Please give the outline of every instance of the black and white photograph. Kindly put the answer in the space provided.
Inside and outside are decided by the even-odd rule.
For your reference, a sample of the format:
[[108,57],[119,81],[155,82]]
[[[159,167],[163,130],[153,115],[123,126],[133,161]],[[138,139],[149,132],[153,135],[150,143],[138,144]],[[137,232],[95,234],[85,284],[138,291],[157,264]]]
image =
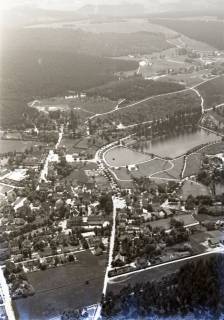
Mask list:
[[224,320],[224,0],[0,0],[0,320]]

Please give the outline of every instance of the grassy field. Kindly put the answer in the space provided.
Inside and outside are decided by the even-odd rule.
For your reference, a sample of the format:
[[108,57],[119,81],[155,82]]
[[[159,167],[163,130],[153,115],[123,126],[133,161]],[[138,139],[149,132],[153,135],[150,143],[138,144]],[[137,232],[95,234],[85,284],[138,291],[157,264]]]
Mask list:
[[80,29],[87,32],[100,33],[130,33],[144,31],[149,32],[162,33],[170,37],[176,35],[176,32],[164,27],[151,23],[147,19],[141,18],[123,19],[115,18],[117,19],[109,18],[101,18],[103,19],[98,18],[98,19],[94,21],[89,19],[76,21],[62,22],[51,22],[47,24],[41,24],[40,27],[56,28],[64,28],[68,27],[76,29]]
[[27,149],[29,149],[33,146],[37,145],[41,145],[43,144],[35,141],[31,141],[13,140],[0,140],[0,153],[5,153],[17,151],[18,152],[23,152]]
[[201,166],[202,155],[200,153],[196,153],[188,156],[186,161],[186,165],[183,177],[187,177],[198,174],[199,170],[200,170]]
[[174,81],[179,83],[179,82],[184,84],[185,86],[190,87],[194,86],[200,83],[206,79],[203,78],[206,73],[206,70],[202,70],[204,71],[196,71],[192,73],[181,74],[173,75],[169,75],[164,78],[168,81]]
[[[176,56],[175,52],[174,48],[173,51],[169,50],[165,51],[168,53],[165,58],[159,58],[152,60],[152,65],[146,66],[141,67],[141,73],[142,73],[144,77],[149,77],[158,74],[167,74],[169,69],[173,69],[175,72],[179,73],[181,68],[189,68],[191,65],[189,63],[185,62],[185,56]],[[166,76],[163,80],[167,80]],[[169,54],[170,52],[174,52],[174,53]]]
[[39,109],[46,109],[53,110],[58,109],[65,110],[72,109],[77,110],[81,109],[82,111],[86,112],[88,116],[90,116],[96,113],[103,113],[111,110],[115,108],[116,104],[117,103],[106,98],[97,97],[93,97],[73,98],[71,93],[71,98],[59,97],[53,97],[48,99],[44,99],[36,102],[35,107]]
[[168,174],[172,177],[176,179],[179,179],[183,168],[184,162],[184,157],[181,157],[172,161],[174,165],[174,168],[168,171]]
[[127,165],[136,164],[142,162],[147,161],[151,159],[151,156],[126,148],[122,147],[115,147],[105,153],[105,158],[106,162],[109,166],[118,167],[124,167]]
[[[36,292],[34,296],[23,299],[15,300],[14,307],[18,315],[16,319],[25,320],[48,320],[59,315],[65,309],[82,307],[94,304],[100,301],[103,284],[106,260],[105,256],[96,257],[89,252],[83,252],[76,255],[79,262],[56,268],[30,273],[28,275],[29,281],[34,287]],[[88,280],[90,284],[84,284]]]
[[87,152],[89,154],[93,157],[95,154],[98,148],[97,146],[89,146],[88,141],[88,137],[85,137],[81,139],[75,139],[63,138],[62,143],[61,141],[61,146],[64,146],[66,149],[66,153],[69,154],[79,153],[83,153],[84,157],[85,156]]
[[96,184],[99,188],[103,190],[106,189],[110,188],[110,184],[108,180],[103,176],[96,176],[95,179]]
[[[121,168],[118,170],[114,170],[115,173],[119,180],[123,180],[123,181],[127,180],[131,180],[134,177],[138,178],[146,176],[147,177],[148,177],[156,173],[157,172],[168,169],[170,166],[169,162],[165,161],[167,160],[158,159],[154,159],[152,160],[138,165],[138,170],[136,171],[127,172],[126,168]],[[169,178],[171,178],[170,175]]]
[[218,105],[224,103],[224,89],[223,91],[224,85],[224,76],[220,76],[220,77],[208,82],[201,85],[197,88],[203,97],[205,102],[205,106],[207,109]]
[[183,200],[185,200],[187,199],[189,195],[193,195],[195,197],[202,195],[210,195],[211,193],[208,187],[205,186],[201,184],[190,181],[185,181],[182,187],[182,194]]

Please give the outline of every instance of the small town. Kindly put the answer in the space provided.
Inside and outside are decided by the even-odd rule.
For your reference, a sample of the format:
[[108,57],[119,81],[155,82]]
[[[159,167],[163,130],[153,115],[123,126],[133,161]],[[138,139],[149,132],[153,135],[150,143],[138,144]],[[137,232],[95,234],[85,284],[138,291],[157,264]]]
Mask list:
[[[162,292],[176,286],[172,282],[185,263],[195,263],[224,254],[224,51],[208,43],[193,39],[165,25],[172,20],[151,22],[147,28],[154,26],[154,34],[142,29],[143,36],[159,37],[156,50],[143,46],[145,39],[134,39],[138,45],[131,45],[127,39],[129,51],[123,47],[112,50],[111,57],[106,53],[108,45],[104,48],[106,55],[94,54],[99,59],[104,59],[102,67],[111,73],[107,81],[97,75],[94,84],[82,85],[60,91],[57,82],[54,90],[49,86],[49,92],[42,94],[30,94],[21,115],[21,119],[10,124],[12,113],[0,127],[0,320],[38,320],[111,319],[122,311],[126,300],[138,292],[144,292],[137,286],[146,286],[157,281]],[[125,21],[116,21],[121,28],[133,23],[135,32],[130,34],[137,38],[139,25],[145,28],[146,18],[129,18]],[[94,36],[88,30],[90,23],[83,18],[79,36]],[[96,29],[102,30],[103,24],[113,31],[115,21],[107,22],[92,21]],[[161,306],[150,310],[161,315],[172,314],[170,305],[165,307]],[[43,27],[32,25],[18,30],[39,30]],[[79,45],[82,56],[89,44],[86,39],[86,47]],[[110,65],[109,60],[119,60],[119,66]],[[111,46],[115,46],[113,34],[109,33]],[[46,61],[38,58],[38,65],[42,67]],[[71,29],[66,19],[62,28]],[[51,34],[51,22],[44,27]],[[162,278],[166,284],[172,283],[163,290]],[[95,42],[101,36],[96,31]]]

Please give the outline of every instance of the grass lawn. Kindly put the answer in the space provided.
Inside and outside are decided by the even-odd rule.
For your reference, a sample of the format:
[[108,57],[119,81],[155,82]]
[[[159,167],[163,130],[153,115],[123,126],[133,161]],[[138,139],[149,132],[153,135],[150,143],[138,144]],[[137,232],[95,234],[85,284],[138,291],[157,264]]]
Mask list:
[[61,142],[61,146],[62,146],[66,148],[66,153],[69,154],[73,154],[76,146],[80,141],[82,139],[75,139],[63,138]]
[[90,97],[92,98],[86,97],[88,98],[81,99],[74,103],[75,107],[78,107],[91,113],[104,113],[109,111],[115,108],[117,104],[117,102],[116,101],[112,101],[106,98],[96,97]]
[[178,178],[174,177],[173,176],[169,174],[169,170],[168,172],[159,173],[159,174],[153,176],[152,179],[156,180],[154,181],[165,180],[178,180]]
[[95,179],[96,183],[99,188],[104,189],[110,188],[110,184],[108,180],[103,176],[96,176]]
[[133,182],[131,181],[118,181],[118,183],[121,189],[129,189],[133,188]]
[[155,228],[160,227],[166,230],[170,229],[171,225],[170,227],[170,223],[171,219],[169,218],[164,218],[166,219],[161,219],[154,221],[150,222],[150,226],[154,229]]
[[195,85],[200,84],[203,80],[203,78],[202,78],[206,71],[202,70],[204,71],[201,71],[190,73],[185,74],[169,75],[165,78],[168,81],[174,81],[176,82],[185,84],[187,87],[191,87]]
[[193,195],[195,197],[202,195],[210,195],[211,192],[210,192],[209,188],[201,184],[190,181],[185,181],[182,187],[182,195],[184,200],[186,200],[187,199],[189,195]]
[[186,165],[184,173],[184,178],[186,177],[190,177],[190,176],[198,174],[200,170],[201,166],[202,155],[199,153],[194,153],[196,154],[191,154],[191,155],[187,157]]
[[27,149],[29,149],[34,146],[37,145],[44,145],[44,143],[39,142],[35,141],[31,141],[13,140],[1,140],[0,138],[0,153],[5,153],[17,151],[18,152],[23,152]]
[[130,165],[139,163],[150,160],[151,156],[144,154],[140,152],[136,151],[123,147],[115,147],[104,154],[107,165],[115,167],[125,167],[126,165]]
[[[163,59],[160,59],[154,60],[152,65],[148,66],[143,66],[141,69],[141,71],[144,76],[145,77],[149,77],[158,73],[162,73],[166,74],[167,70],[172,69],[177,72],[179,72],[180,68],[187,67],[185,68],[190,67],[190,64],[185,62],[186,56],[179,56],[173,57],[171,53],[170,55]],[[166,78],[163,79],[167,80]]]
[[[171,166],[170,165],[166,160],[156,159],[154,159],[149,161],[138,165],[138,168],[140,168],[136,171],[127,172],[126,168],[121,168],[118,170],[114,170],[114,172],[118,178],[118,179],[123,180],[131,180],[133,176],[134,177],[138,178],[146,176],[147,177],[159,171],[167,169]],[[170,175],[169,178],[171,178]]]
[[[168,172],[161,173],[154,176],[157,177],[167,179],[180,179],[180,177],[184,163],[184,158],[182,157],[172,161],[174,165],[173,169],[166,171]],[[168,167],[168,162],[167,165]]]
[[[76,255],[79,261],[79,262],[56,268],[30,273],[28,275],[29,280],[35,289],[35,295],[24,299],[15,300],[14,306],[18,314],[17,319],[24,320],[48,320],[52,317],[59,316],[62,311],[67,308],[75,308],[82,307],[94,304],[100,301],[101,297],[106,261],[106,255],[97,257],[86,251]],[[84,284],[88,280],[90,284]]]

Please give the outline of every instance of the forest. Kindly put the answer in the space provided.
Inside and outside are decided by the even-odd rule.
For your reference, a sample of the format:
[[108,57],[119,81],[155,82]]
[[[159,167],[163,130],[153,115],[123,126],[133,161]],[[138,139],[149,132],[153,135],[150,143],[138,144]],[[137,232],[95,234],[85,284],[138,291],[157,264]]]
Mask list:
[[210,45],[219,50],[223,50],[224,48],[223,25],[223,21],[219,21],[193,20],[170,19],[154,19],[150,21],[169,28],[174,30],[187,36],[198,41],[204,42]]
[[27,111],[27,103],[35,99],[55,96],[66,95],[69,90],[80,91],[101,85],[103,83],[116,79],[115,73],[119,71],[125,71],[137,68],[137,63],[128,61],[116,60],[66,52],[55,51],[53,52],[42,49],[36,50],[31,49],[7,50],[2,50],[1,87],[1,98],[0,103],[1,125],[6,126],[19,123],[23,120],[22,116],[23,112]]
[[125,107],[121,108],[114,112],[97,118],[92,121],[92,125],[98,127],[106,122],[113,124],[115,121],[122,124],[127,125],[162,119],[164,119],[172,115],[179,111],[189,113],[196,113],[201,112],[200,105],[200,100],[198,96],[190,91],[180,93],[172,94],[167,96],[163,96],[151,99],[134,105],[130,107]]
[[207,109],[208,108],[214,107],[220,104],[224,103],[224,89],[223,91],[224,85],[224,76],[221,76],[211,81],[205,83],[199,86],[198,89],[203,97],[205,101],[205,105]]
[[142,283],[138,283],[133,286],[129,285],[125,287],[118,293],[108,292],[103,301],[103,313],[104,319],[135,319],[139,318],[144,319],[153,319],[159,316],[179,316],[179,318],[184,318],[184,316],[191,314],[193,319],[219,319],[220,314],[223,314],[224,309],[224,259],[223,255],[213,255],[213,256],[192,262],[190,262],[180,268],[176,273],[170,274],[157,281]]
[[136,75],[136,76],[124,79],[118,81],[114,81],[105,85],[88,90],[87,93],[88,96],[97,96],[106,97],[112,100],[118,101],[120,99],[126,99],[126,101],[134,101],[144,99],[144,98],[156,95],[183,90],[184,86],[174,82],[162,81],[146,80],[140,76]]
[[118,57],[133,54],[148,54],[172,47],[166,40],[165,36],[161,33],[144,32],[124,33],[96,33],[86,32],[79,29],[75,30],[69,28],[63,29],[40,28],[34,29],[24,28],[26,29],[18,29],[4,30],[4,34],[7,34],[7,38],[3,38],[4,48],[12,49],[16,49],[20,48],[38,50],[39,48],[51,51],[70,52],[105,57]]

